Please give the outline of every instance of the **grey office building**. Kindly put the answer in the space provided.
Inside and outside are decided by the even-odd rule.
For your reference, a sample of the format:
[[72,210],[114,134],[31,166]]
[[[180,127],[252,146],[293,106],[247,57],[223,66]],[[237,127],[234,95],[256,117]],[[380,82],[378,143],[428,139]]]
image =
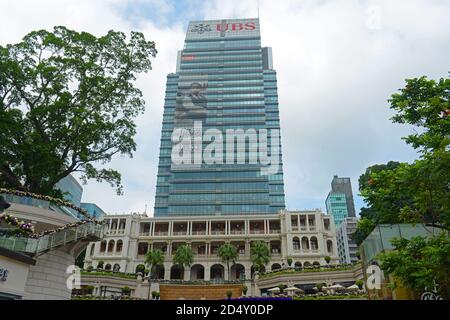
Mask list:
[[329,198],[331,194],[345,194],[346,204],[346,208],[348,213],[348,217],[356,217],[356,215],[352,190],[351,182],[350,178],[346,177],[339,177],[335,174],[331,183],[331,190],[329,196]]
[[[276,72],[273,68],[271,48],[261,46],[259,19],[234,19],[226,20],[193,21],[189,23],[183,50],[178,52],[176,72],[168,75],[167,79],[154,212],[155,216],[276,214],[279,210],[285,208],[283,172],[281,157],[280,127],[278,103]],[[246,136],[243,146],[236,143],[236,148],[230,153],[218,134],[225,133],[229,130],[242,130],[247,134],[257,132],[259,147],[252,146],[250,136]],[[255,161],[260,155],[264,132],[267,138],[268,154],[272,159],[277,158],[279,162],[276,172],[264,173],[267,163]],[[210,147],[212,141],[222,143],[224,153],[217,149],[210,153],[216,157],[213,163],[206,163],[202,157]],[[190,163],[174,161],[189,148],[194,152],[189,159]],[[193,135],[188,142],[178,139],[180,133]],[[176,153],[181,144],[180,140],[185,142],[183,152]],[[231,155],[235,160],[232,164],[227,157]],[[240,154],[244,158],[244,162],[238,160]]]

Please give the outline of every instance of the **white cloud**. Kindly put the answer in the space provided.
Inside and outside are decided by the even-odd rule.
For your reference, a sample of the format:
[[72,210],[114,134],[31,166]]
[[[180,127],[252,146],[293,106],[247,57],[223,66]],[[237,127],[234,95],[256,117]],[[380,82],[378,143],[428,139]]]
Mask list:
[[[415,158],[414,151],[399,138],[408,132],[407,128],[389,123],[391,114],[386,99],[403,85],[404,79],[424,75],[434,78],[446,76],[450,60],[450,4],[446,1],[413,0],[409,1],[278,1],[260,0],[259,5],[263,44],[273,48],[274,66],[278,74],[278,81],[287,203],[288,208],[324,207],[324,201],[333,175],[351,176],[355,195],[358,177],[367,166],[392,160],[409,161]],[[95,202],[110,212],[142,211],[146,203],[151,213],[153,206],[166,75],[175,70],[176,52],[182,48],[187,21],[181,20],[170,23],[166,16],[174,14],[176,3],[157,0],[64,1],[16,1],[5,1],[0,16],[0,44],[16,42],[29,31],[59,25],[100,34],[112,29],[127,32],[132,29],[143,31],[148,39],[156,41],[159,53],[153,64],[153,70],[139,77],[138,86],[143,90],[147,108],[146,113],[138,119],[138,149],[133,159],[116,159],[110,165],[122,171],[126,194],[119,198],[108,185],[91,182],[85,188],[85,200]],[[257,0],[238,0],[234,1],[187,1],[186,7],[189,12],[178,13],[180,17],[192,16],[209,19],[243,17],[257,17]],[[138,6],[150,3],[156,14],[161,16],[157,21],[148,19],[145,14],[128,17],[118,10],[128,5]]]

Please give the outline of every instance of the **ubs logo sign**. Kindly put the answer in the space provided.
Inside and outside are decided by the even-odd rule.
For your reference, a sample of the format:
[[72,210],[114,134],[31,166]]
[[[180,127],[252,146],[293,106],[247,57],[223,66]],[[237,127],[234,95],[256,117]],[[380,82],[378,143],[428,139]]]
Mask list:
[[[225,25],[220,24],[220,23],[216,25],[215,30],[215,31],[220,32],[230,31],[255,30],[256,26],[255,22],[249,22],[245,23],[237,23],[223,24]],[[201,23],[193,26],[190,30],[190,32],[201,34],[212,31],[212,29],[211,25]]]

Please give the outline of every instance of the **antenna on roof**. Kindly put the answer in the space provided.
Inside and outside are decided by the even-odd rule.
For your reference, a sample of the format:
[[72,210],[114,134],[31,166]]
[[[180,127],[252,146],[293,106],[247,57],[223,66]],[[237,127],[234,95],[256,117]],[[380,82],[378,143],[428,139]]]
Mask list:
[[259,0],[257,0],[257,10],[258,20],[259,18]]

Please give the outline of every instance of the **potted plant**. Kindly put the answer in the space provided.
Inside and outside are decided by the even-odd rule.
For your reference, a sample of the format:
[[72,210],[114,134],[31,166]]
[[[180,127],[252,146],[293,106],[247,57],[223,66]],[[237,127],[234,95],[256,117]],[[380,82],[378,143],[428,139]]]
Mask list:
[[127,286],[126,286],[122,288],[122,294],[123,296],[127,296],[131,293],[131,289]]
[[231,290],[227,290],[226,293],[227,298],[230,299],[231,299],[233,292]]
[[325,256],[324,259],[329,266],[330,260],[331,262],[331,257],[329,256]]
[[361,291],[363,288],[364,283],[363,280],[359,279],[361,280],[357,280],[355,283]]
[[97,269],[103,269],[104,261],[103,262],[102,260],[98,262]]
[[290,268],[293,262],[293,259],[290,257],[288,257],[287,260],[288,265]]
[[156,300],[158,298],[159,294],[159,292],[157,291],[152,291],[151,293],[153,301],[154,300]]
[[245,284],[244,286],[243,284],[242,291],[243,296],[245,296],[248,290],[248,288]]

